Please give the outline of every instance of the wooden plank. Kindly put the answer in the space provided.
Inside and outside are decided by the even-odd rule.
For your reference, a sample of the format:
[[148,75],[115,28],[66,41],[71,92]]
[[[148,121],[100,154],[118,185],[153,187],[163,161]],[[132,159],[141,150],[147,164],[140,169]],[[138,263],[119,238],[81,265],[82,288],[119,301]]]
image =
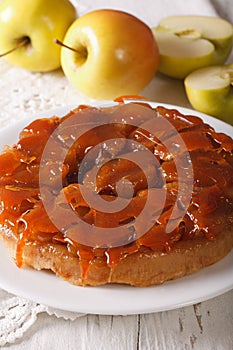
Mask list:
[[140,330],[140,349],[178,350],[197,350],[201,349],[222,350],[229,350],[233,349],[233,290],[217,298],[198,304],[176,310],[154,314],[146,315],[141,315]]

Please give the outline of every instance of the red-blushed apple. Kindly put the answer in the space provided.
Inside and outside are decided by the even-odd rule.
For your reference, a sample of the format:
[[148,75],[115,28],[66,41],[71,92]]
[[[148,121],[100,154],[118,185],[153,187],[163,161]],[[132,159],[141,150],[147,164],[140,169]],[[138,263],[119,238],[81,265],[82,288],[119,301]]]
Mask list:
[[72,48],[73,50],[62,47],[61,56],[61,61],[63,70],[68,79],[79,91],[88,96],[97,99],[113,99],[120,95],[137,94],[151,81],[157,70],[159,59],[158,47],[150,27],[138,18],[128,13],[115,10],[105,9],[90,12],[77,19],[70,27],[64,39],[64,44]]
[[214,66],[202,68],[195,71],[188,75],[184,81],[186,93],[189,100],[192,106],[197,110],[216,117],[232,125],[233,125],[233,63],[227,65],[221,66]]
[[14,65],[33,71],[38,71],[43,72],[57,69],[60,65],[60,54],[61,48],[53,42],[55,38],[63,39],[68,28],[76,18],[76,11],[73,5],[67,0],[4,0],[0,2],[0,53],[7,60]]
[[231,51],[233,42],[233,28],[232,24],[225,20],[218,17],[204,16],[196,16],[189,15],[185,16],[173,16],[162,19],[158,26],[152,29],[158,44],[160,53],[160,60],[159,71],[168,76],[181,79],[185,78],[188,74],[197,69],[207,66],[224,64],[228,57]]

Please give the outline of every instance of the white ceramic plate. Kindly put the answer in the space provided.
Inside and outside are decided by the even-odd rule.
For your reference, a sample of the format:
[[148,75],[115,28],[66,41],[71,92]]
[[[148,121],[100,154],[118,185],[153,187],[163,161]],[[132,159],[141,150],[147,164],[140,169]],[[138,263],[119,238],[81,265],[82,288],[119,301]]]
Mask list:
[[[28,268],[18,269],[10,257],[6,248],[0,242],[0,287],[12,293],[52,307],[64,310],[83,313],[121,315],[156,312],[160,311],[169,310],[207,300],[230,290],[233,288],[233,251],[219,262],[209,267],[203,269],[189,276],[172,281],[167,282],[162,285],[158,286],[138,288],[134,287],[119,285],[110,285],[98,287],[79,287],[71,285],[57,277],[52,273],[44,271],[38,271]],[[9,127],[0,130],[0,151],[5,144],[11,144],[18,139],[18,132],[30,121],[36,117],[25,119]],[[188,114],[193,114],[199,116],[214,127],[218,131],[224,132],[233,137],[233,130],[232,126],[200,113],[185,108],[163,104],[166,108],[177,108],[181,113]],[[67,107],[55,111],[51,111],[35,116],[38,118],[51,116],[52,114],[63,115],[71,108]],[[155,106],[158,104],[154,103],[151,105]]]

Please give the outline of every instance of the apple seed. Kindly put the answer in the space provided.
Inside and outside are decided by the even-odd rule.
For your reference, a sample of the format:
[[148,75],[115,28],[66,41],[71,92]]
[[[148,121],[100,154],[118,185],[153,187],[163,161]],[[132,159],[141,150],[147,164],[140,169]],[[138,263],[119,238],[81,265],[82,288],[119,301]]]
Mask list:
[[193,39],[197,39],[201,38],[201,35],[197,30],[193,29],[185,29],[187,30],[178,31],[180,32],[175,32],[175,36],[176,35],[179,37],[181,37]]

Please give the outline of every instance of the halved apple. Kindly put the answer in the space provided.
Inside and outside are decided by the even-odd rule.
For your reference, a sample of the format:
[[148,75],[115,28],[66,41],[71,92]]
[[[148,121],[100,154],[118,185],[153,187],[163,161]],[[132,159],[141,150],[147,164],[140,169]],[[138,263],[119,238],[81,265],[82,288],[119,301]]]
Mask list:
[[185,89],[189,100],[192,106],[197,110],[208,114],[216,117],[229,123],[233,125],[233,63],[223,66],[215,66],[202,68],[195,71],[188,75],[184,81]]
[[151,28],[154,34],[159,48],[160,56],[160,60],[159,71],[162,73],[174,78],[184,79],[190,73],[195,70],[210,65],[220,65],[225,63],[231,51],[233,43],[233,28],[232,24],[225,20],[217,17],[203,16],[196,16],[189,15],[185,16],[173,16],[163,19],[156,28]]

